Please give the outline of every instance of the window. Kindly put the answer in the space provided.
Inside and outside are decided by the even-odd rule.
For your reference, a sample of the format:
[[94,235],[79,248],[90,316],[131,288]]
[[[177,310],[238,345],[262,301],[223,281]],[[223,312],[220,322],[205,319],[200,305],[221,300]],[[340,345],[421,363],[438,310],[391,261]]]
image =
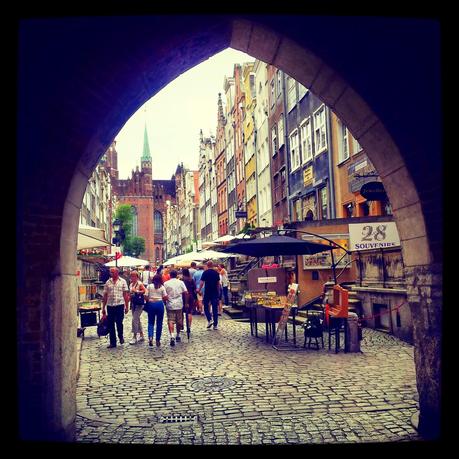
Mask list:
[[282,113],[278,122],[278,127],[279,137],[278,141],[279,149],[283,144],[284,146],[284,120],[283,115]]
[[362,148],[358,141],[352,136],[353,152],[353,154],[355,154],[362,150]]
[[163,232],[163,220],[162,215],[159,211],[155,211],[154,214],[154,233],[157,234],[162,234]]
[[138,214],[137,210],[135,206],[131,206],[132,224],[132,234],[133,236],[137,236],[138,232]]
[[277,98],[279,98],[281,96],[282,92],[282,74],[280,70],[278,70],[277,73]]
[[296,199],[298,200],[294,201],[294,221],[300,221],[302,220],[302,216],[301,199]]
[[275,82],[273,78],[270,83],[270,94],[271,108],[273,108],[275,104]]
[[314,114],[314,133],[315,149],[315,153],[318,154],[327,149],[326,127],[325,110],[325,105],[322,105]]
[[276,125],[273,125],[271,132],[272,152],[273,157],[277,152],[278,147],[277,146],[277,140],[276,129]]
[[296,81],[292,78],[288,76],[287,79],[287,109],[289,113],[294,107],[295,106],[297,101],[296,96]]
[[338,158],[339,164],[349,158],[349,144],[348,139],[349,141],[348,131],[347,127],[338,119],[338,138],[339,136],[338,145],[338,154],[339,156]]
[[304,86],[302,84],[298,83],[299,91],[299,100],[300,100],[305,96],[308,91],[308,89]]
[[300,165],[299,147],[298,144],[298,131],[294,130],[292,134],[290,136],[290,149],[291,167],[291,171],[293,171],[297,169]]
[[313,150],[312,149],[312,138],[311,123],[311,119],[309,116],[300,126],[301,142],[302,148],[303,164],[312,159]]
[[328,218],[327,214],[328,208],[327,191],[326,187],[322,187],[319,191],[321,208],[322,218],[322,219],[326,219]]
[[255,77],[255,76],[254,72],[249,75],[249,82],[251,94],[251,97],[254,98],[256,97]]

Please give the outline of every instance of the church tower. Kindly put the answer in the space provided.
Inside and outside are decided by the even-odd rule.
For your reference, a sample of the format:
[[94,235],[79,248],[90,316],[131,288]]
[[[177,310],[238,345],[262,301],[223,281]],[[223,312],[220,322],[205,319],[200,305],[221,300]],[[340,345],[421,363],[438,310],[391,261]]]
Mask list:
[[150,151],[147,130],[146,124],[145,122],[144,135],[144,139],[143,150],[141,158],[141,169],[143,181],[142,187],[144,195],[152,195],[152,159]]

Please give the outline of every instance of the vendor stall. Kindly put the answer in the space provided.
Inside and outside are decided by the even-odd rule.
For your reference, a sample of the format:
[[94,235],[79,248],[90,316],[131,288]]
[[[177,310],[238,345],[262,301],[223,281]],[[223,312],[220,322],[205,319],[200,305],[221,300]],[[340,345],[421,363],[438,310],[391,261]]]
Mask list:
[[[251,335],[258,337],[258,323],[265,323],[265,342],[274,344],[276,339],[276,324],[283,322],[282,330],[285,335],[285,341],[288,341],[288,333],[287,329],[288,317],[282,317],[288,302],[287,296],[283,295],[279,295],[274,291],[250,291],[245,293],[244,300],[246,307],[249,312],[249,316],[251,331]],[[292,325],[293,343],[296,347],[296,318],[297,305],[290,305],[288,312],[292,314]]]

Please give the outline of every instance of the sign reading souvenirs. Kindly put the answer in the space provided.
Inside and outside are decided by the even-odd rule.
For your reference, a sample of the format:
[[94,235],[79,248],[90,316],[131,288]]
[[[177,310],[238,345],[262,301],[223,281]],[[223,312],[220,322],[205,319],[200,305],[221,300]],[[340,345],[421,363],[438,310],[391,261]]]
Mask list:
[[[303,255],[303,269],[306,270],[311,269],[315,270],[320,269],[331,269],[332,265],[331,250],[317,253],[313,255]],[[335,248],[333,251],[334,261],[339,262],[336,268],[349,268],[350,256],[343,250],[339,248]],[[324,234],[323,236],[335,242],[348,250],[349,240],[349,234]],[[323,244],[328,244],[328,242],[316,237],[312,235],[302,235],[302,239],[312,242]]]
[[247,218],[247,211],[235,211],[235,218]]
[[400,241],[395,222],[370,222],[372,223],[353,224],[349,224],[350,245],[349,250],[351,251],[370,250],[395,247],[400,246]]
[[383,184],[381,182],[373,181],[372,182],[368,182],[363,185],[360,190],[360,194],[366,199],[370,201],[384,201],[387,197]]

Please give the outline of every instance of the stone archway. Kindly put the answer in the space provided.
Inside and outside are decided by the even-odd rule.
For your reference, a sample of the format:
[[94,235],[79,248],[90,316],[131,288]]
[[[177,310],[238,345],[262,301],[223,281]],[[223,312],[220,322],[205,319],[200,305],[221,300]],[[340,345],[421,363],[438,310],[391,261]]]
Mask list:
[[[441,205],[426,219],[426,205],[439,201],[441,185],[431,176],[427,178],[413,164],[411,157],[416,154],[424,160],[427,154],[418,143],[416,153],[400,150],[398,145],[407,146],[406,140],[395,128],[391,112],[385,113],[380,87],[364,87],[349,68],[323,44],[324,57],[320,58],[310,49],[321,49],[306,25],[317,27],[306,18],[287,18],[278,21],[270,17],[242,18],[227,16],[183,18],[179,17],[157,18],[110,18],[103,21],[70,19],[59,23],[32,21],[21,29],[21,50],[27,51],[20,60],[20,131],[28,135],[18,140],[21,160],[30,159],[18,183],[19,203],[19,277],[25,279],[25,293],[19,292],[19,312],[20,406],[21,436],[30,439],[72,439],[75,409],[76,314],[68,306],[75,297],[75,256],[78,217],[85,186],[97,162],[116,134],[137,108],[179,74],[229,46],[281,68],[321,98],[343,121],[365,150],[381,177],[390,199],[400,235],[409,288],[409,297],[414,323],[415,353],[420,403],[420,430],[426,437],[435,437],[439,431],[440,401],[441,277],[441,233],[432,226],[441,222]],[[27,78],[40,63],[41,58],[51,67],[31,82]],[[366,95],[379,110],[378,116],[360,94]],[[291,29],[292,24],[303,24],[303,33]],[[54,180],[43,184],[39,177],[46,174]]]

